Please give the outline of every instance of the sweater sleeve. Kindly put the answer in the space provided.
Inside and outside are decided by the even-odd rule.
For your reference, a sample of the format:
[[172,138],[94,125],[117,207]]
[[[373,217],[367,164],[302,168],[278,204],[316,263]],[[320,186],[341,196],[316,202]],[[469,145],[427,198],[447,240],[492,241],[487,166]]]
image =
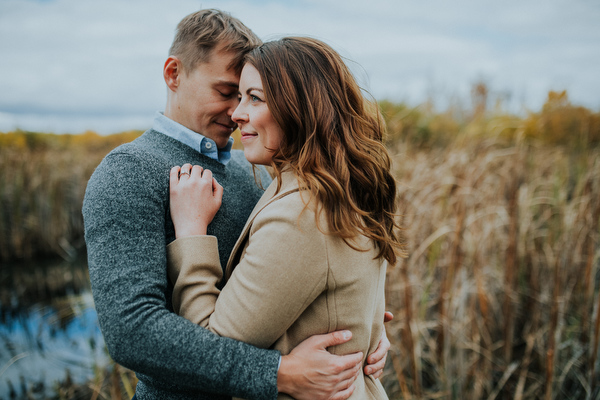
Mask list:
[[259,349],[241,342],[219,337],[173,313],[170,307],[170,290],[167,275],[165,225],[168,209],[168,171],[153,166],[143,158],[113,152],[103,160],[88,183],[83,209],[90,278],[99,321],[109,353],[116,362],[165,386],[179,389],[223,394],[251,399],[275,399],[277,394],[276,384],[279,352]]
[[217,257],[208,255],[212,252],[216,254],[216,241],[207,236],[199,236],[177,239],[168,246],[169,267],[170,273],[175,280],[174,303],[179,305],[182,315],[220,335],[244,341],[260,347],[267,348],[283,335],[302,313],[326,288],[328,274],[326,242],[323,235],[317,231],[314,221],[314,214],[308,211],[301,214],[290,212],[289,196],[283,200],[276,201],[258,214],[252,225],[250,238],[244,254],[220,294],[215,288],[220,278],[220,269]]

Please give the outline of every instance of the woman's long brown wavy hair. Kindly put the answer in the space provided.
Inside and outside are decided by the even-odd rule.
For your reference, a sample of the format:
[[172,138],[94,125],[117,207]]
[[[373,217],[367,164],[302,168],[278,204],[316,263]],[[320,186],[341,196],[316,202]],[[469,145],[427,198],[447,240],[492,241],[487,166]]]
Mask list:
[[339,54],[326,44],[316,39],[305,37],[288,37],[266,43],[249,53],[245,60],[257,69],[260,75],[267,104],[275,120],[283,130],[284,136],[280,148],[275,151],[272,163],[276,176],[280,177],[283,168],[289,166],[296,172],[302,187],[306,187],[319,202],[318,214],[324,210],[328,224],[328,232],[340,236],[354,249],[361,250],[352,244],[352,239],[361,233],[376,242],[379,252],[377,257],[383,257],[391,264],[395,263],[398,256],[405,256],[396,214],[396,183],[390,171],[391,161],[383,142],[385,125],[376,106],[365,99],[353,76]]

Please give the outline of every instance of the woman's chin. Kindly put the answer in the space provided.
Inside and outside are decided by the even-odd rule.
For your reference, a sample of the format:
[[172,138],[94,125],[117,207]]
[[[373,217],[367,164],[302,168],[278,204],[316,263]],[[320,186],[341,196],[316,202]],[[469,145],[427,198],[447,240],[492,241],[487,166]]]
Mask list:
[[270,165],[272,157],[263,155],[258,155],[248,149],[244,149],[244,153],[245,157],[250,163],[258,165]]

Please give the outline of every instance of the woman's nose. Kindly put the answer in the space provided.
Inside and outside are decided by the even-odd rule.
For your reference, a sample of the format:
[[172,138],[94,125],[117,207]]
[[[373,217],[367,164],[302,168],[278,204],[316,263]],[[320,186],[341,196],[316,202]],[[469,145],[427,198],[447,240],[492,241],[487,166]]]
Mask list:
[[235,109],[231,116],[231,117],[234,122],[239,122],[237,121],[243,122],[247,121],[248,117],[246,112],[244,111],[243,107],[244,106],[240,103]]

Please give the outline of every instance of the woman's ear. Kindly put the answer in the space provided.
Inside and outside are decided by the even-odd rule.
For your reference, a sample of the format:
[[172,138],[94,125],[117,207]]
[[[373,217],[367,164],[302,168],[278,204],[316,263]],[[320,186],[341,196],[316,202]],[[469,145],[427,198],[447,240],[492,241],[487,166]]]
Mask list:
[[164,65],[163,72],[163,76],[165,81],[167,85],[170,90],[175,92],[179,85],[179,77],[182,72],[182,63],[177,57],[173,56],[169,56]]

